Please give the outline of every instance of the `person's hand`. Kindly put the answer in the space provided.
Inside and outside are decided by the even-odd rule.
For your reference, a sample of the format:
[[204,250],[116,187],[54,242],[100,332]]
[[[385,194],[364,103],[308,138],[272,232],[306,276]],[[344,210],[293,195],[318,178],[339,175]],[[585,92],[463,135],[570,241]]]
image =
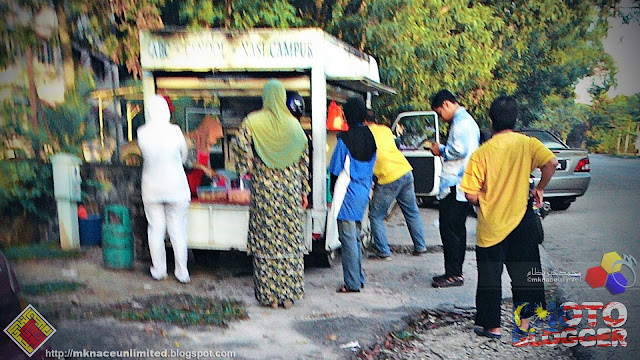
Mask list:
[[543,207],[543,200],[544,190],[537,187],[534,187],[533,191],[532,189],[532,195],[533,195],[536,207],[541,208]]
[[212,179],[218,177],[218,174],[212,169],[208,167],[205,167],[203,170],[206,176],[207,176]]
[[439,156],[440,155],[439,144],[437,143],[432,143],[431,146],[431,151],[435,156]]
[[308,205],[308,201],[307,194],[303,194],[302,197],[302,207],[303,209],[307,209]]

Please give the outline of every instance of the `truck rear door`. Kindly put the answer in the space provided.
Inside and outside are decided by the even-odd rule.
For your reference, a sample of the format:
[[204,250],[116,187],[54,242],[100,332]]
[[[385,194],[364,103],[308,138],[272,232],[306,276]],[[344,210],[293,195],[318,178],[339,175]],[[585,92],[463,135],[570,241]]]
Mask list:
[[442,165],[440,158],[433,155],[430,149],[431,143],[439,143],[439,126],[438,117],[436,113],[432,111],[413,111],[411,112],[404,112],[398,115],[391,128],[396,137],[396,143],[399,149],[405,156],[413,168],[415,192],[419,202],[435,197],[438,193],[439,181]]

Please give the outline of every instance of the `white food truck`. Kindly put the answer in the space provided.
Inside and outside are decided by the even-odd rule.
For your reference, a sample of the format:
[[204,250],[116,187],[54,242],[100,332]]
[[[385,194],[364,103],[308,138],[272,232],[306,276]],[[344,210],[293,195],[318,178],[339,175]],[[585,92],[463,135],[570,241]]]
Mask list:
[[[241,31],[226,31],[218,30],[141,32],[140,39],[143,91],[145,98],[156,93],[167,95],[171,98],[178,95],[196,98],[215,98],[218,102],[215,109],[185,109],[185,124],[180,124],[185,132],[194,129],[197,123],[190,123],[191,114],[216,113],[223,126],[224,138],[211,149],[219,154],[215,168],[235,171],[235,163],[230,144],[244,117],[250,112],[261,108],[262,88],[270,78],[276,78],[282,82],[287,90],[296,91],[305,99],[306,110],[300,122],[310,138],[310,180],[312,192],[309,196],[310,205],[305,216],[305,244],[308,252],[320,252],[320,256],[331,258],[333,250],[340,246],[337,238],[325,239],[327,224],[327,167],[338,133],[327,129],[327,110],[330,100],[342,104],[351,96],[360,95],[370,102],[373,95],[383,92],[395,93],[394,89],[380,83],[377,63],[374,58],[352,47],[319,29],[306,28],[302,29],[261,29]],[[248,227],[248,205],[195,200],[191,203],[188,215],[188,245],[190,249],[235,250],[246,251]]]

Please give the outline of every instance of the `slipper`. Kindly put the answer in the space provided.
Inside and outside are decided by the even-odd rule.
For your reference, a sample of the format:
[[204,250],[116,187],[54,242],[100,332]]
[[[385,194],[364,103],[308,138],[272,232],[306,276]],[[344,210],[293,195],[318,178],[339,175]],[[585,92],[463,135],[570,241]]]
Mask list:
[[501,334],[496,334],[492,333],[488,330],[480,327],[474,327],[474,333],[479,336],[482,336],[487,337],[493,339],[499,339],[501,338]]
[[434,281],[439,281],[448,277],[450,276],[446,274],[442,274],[442,275],[433,276],[432,279]]
[[443,278],[439,278],[433,281],[432,286],[435,288],[444,288],[449,287],[462,286],[464,283],[464,277],[460,276],[448,276],[450,277]]
[[337,289],[336,288],[336,292],[339,293],[355,293],[360,292],[360,289],[352,290],[354,289],[349,289],[345,286],[347,285],[344,285]]

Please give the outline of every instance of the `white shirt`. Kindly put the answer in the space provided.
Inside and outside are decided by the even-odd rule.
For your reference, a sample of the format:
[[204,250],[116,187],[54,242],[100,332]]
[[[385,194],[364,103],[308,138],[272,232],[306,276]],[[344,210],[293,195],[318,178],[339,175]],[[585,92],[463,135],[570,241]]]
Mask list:
[[187,145],[183,134],[179,126],[169,123],[170,112],[164,97],[157,95],[147,102],[147,111],[146,124],[141,126],[137,131],[138,143],[143,159],[142,182],[141,186],[143,202],[177,202],[190,201],[190,192],[183,164],[187,157]]

